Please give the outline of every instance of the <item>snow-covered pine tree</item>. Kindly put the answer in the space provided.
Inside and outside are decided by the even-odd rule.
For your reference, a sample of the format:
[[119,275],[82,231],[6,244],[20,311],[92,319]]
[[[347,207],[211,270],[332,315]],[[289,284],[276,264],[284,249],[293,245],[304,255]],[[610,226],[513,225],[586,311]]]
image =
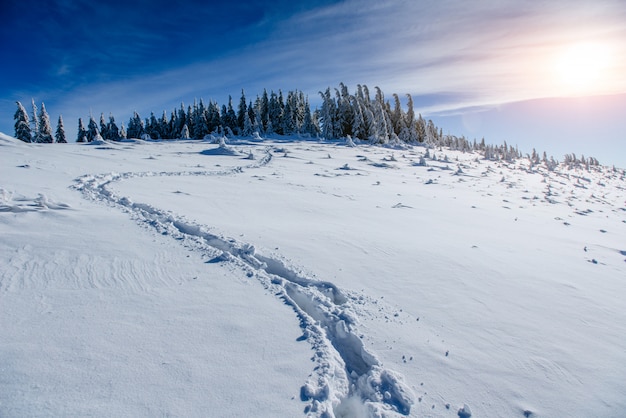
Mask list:
[[418,142],[422,143],[426,141],[426,123],[423,118],[421,114],[418,114],[418,117],[416,121],[416,128],[417,138]]
[[171,138],[170,127],[170,125],[167,116],[166,111],[164,110],[161,117],[158,121],[158,129],[160,136],[160,138]]
[[147,120],[145,129],[147,134],[153,139],[160,139],[159,126],[159,124],[153,112],[151,112],[151,117]]
[[310,105],[307,97],[305,98],[303,114],[303,121],[301,129],[301,133],[307,134],[313,136],[317,135],[319,132],[318,126],[315,124],[313,116],[310,109]]
[[222,130],[226,127],[229,122],[228,111],[226,107],[226,105],[222,105],[221,110],[221,114],[220,127]]
[[[277,95],[272,91],[270,95],[268,106],[268,125],[266,131],[270,133],[274,132],[278,134],[282,134],[282,124],[281,122],[284,105]],[[281,96],[282,98],[282,91]]]
[[33,98],[31,98],[32,113],[31,126],[31,133],[32,137],[31,142],[39,142],[39,119],[38,110]]
[[238,125],[238,121],[237,116],[234,110],[232,101],[232,97],[229,95],[228,105],[226,112],[226,120],[224,126],[230,129],[234,133],[239,131]]
[[63,120],[61,115],[59,115],[55,136],[56,143],[67,143],[64,127]]
[[88,124],[86,138],[87,136],[87,142],[91,142],[95,140],[100,134],[98,129],[98,125],[93,117],[93,115],[90,115],[90,119]]
[[190,139],[194,137],[194,118],[192,108],[189,104],[187,107],[186,116],[186,121],[190,135]]
[[49,116],[46,110],[44,102],[42,102],[41,108],[39,112],[39,131],[37,136],[38,142],[45,143],[52,143],[54,142],[52,134],[52,129]]
[[263,94],[260,99],[258,112],[260,117],[262,129],[265,133],[267,126],[269,122],[269,99],[268,94],[265,88]]
[[128,138],[140,138],[144,133],[144,122],[136,111],[134,111],[133,115],[129,121],[127,130],[127,134]]
[[82,118],[78,118],[78,125],[77,138],[76,142],[87,142],[87,131],[85,128]]
[[375,87],[376,92],[375,97],[375,101],[381,104],[381,106],[384,106],[385,102],[384,99],[384,95],[380,87],[376,86]]
[[119,129],[115,121],[114,117],[111,112],[109,116],[109,121],[107,125],[106,126],[106,130],[108,135],[108,139],[110,139],[114,141],[119,141],[120,139],[120,134]]
[[244,126],[241,134],[244,136],[250,136],[254,133],[254,129],[253,124],[249,116],[248,111],[244,116]]
[[294,112],[290,98],[290,94],[289,92],[285,105],[282,117],[282,124],[281,129],[283,134],[288,135],[293,133],[296,131],[295,126],[294,120],[295,112]]
[[[390,123],[385,107],[384,103],[377,99],[374,104],[373,117],[373,124],[372,131],[369,138],[372,142],[377,143],[386,144],[390,140],[392,130],[390,124]],[[382,97],[377,92],[377,98]],[[380,93],[380,88],[376,90]]]
[[237,117],[237,125],[239,129],[239,133],[245,135],[250,135],[242,132],[246,131],[245,130],[246,119],[248,116],[248,111],[246,99],[245,94],[242,88],[240,101],[238,106]]
[[337,107],[337,123],[339,130],[338,136],[345,137],[353,134],[354,115],[355,111],[351,104],[350,95],[347,87],[344,83],[340,83],[339,89],[336,89]]
[[407,111],[404,117],[404,127],[399,134],[399,138],[404,142],[413,143],[418,141],[417,131],[415,124],[415,115],[413,101],[411,94],[407,94]]
[[205,136],[210,133],[207,118],[207,110],[202,98],[201,98],[198,104],[194,99],[194,104],[192,113],[193,129],[191,129],[193,138],[201,139]]
[[207,129],[208,133],[212,133],[218,130],[221,124],[221,118],[219,106],[217,102],[211,100],[209,103],[208,108],[206,112],[206,119]]
[[14,115],[15,125],[15,137],[20,140],[26,142],[32,142],[32,137],[28,114],[22,104],[18,101],[16,101],[17,109]]
[[365,122],[361,104],[363,98],[358,96],[352,96],[351,103],[351,107],[352,105],[354,115],[352,129],[352,136],[359,139],[363,140],[367,139],[367,128]]
[[107,140],[111,139],[109,135],[108,128],[103,113],[101,113],[99,121],[99,131],[102,138]]
[[176,128],[178,125],[177,117],[178,119],[177,111],[173,110],[170,115],[170,118],[168,126],[169,138],[172,139],[176,138],[178,132]]
[[185,139],[190,139],[190,134],[189,129],[186,123],[185,123],[182,128],[180,135],[180,139],[187,140]]
[[336,119],[336,103],[333,97],[332,98],[330,87],[328,87],[325,92],[319,92],[322,99],[322,107],[320,113],[320,123],[322,136],[327,139],[333,139],[338,137],[336,133],[340,130],[335,127]]
[[121,139],[127,139],[127,134],[126,129],[123,122],[122,121],[119,132],[120,138]]
[[253,128],[253,132],[259,128],[255,128],[255,122],[257,118],[256,108],[250,100],[247,108],[247,112],[248,118],[249,118]]
[[[307,110],[308,98],[301,90],[298,94],[296,105],[296,115],[295,113],[296,121],[296,127],[298,132],[304,132],[303,128],[305,120],[305,114]],[[310,108],[309,111],[310,114]]]
[[367,85],[364,84],[362,87],[363,89],[364,102],[370,104],[371,102],[369,90],[367,86]]
[[176,119],[172,118],[172,127],[171,132],[173,137],[175,137],[182,132],[182,128],[185,123],[187,123],[185,110],[184,108],[184,104],[181,102],[180,108],[175,111]]

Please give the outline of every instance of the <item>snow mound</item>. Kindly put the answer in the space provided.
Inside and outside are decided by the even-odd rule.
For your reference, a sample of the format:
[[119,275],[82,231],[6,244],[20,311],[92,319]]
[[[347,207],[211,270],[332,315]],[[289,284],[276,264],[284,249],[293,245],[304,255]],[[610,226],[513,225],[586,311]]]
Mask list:
[[17,195],[0,187],[0,212],[14,212],[12,213],[49,210],[59,210],[70,209],[69,205],[52,201],[45,195],[41,193],[35,198],[29,198],[21,195]]
[[232,156],[238,156],[242,154],[225,144],[225,140],[223,137],[219,139],[219,144],[217,148],[213,148],[201,151],[200,154],[205,155],[209,155]]

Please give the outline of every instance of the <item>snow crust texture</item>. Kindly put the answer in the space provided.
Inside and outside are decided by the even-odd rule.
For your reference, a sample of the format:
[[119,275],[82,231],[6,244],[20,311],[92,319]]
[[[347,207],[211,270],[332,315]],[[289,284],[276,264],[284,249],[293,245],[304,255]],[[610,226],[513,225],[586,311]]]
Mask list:
[[5,336],[0,342],[0,416],[246,416],[369,417],[586,416],[621,417],[626,411],[626,354],[623,349],[626,315],[622,296],[626,289],[626,171],[609,167],[558,166],[549,168],[528,160],[486,161],[479,154],[419,147],[387,148],[340,142],[295,139],[161,142],[137,141],[44,147],[0,135],[0,326]]

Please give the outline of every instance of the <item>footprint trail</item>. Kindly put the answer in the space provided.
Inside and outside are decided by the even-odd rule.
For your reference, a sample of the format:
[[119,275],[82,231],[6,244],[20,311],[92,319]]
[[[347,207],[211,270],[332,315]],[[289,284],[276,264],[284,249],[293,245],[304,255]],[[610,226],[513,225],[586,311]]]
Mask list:
[[409,415],[415,398],[402,376],[384,368],[376,356],[365,348],[357,331],[358,319],[352,304],[358,297],[339,288],[331,282],[308,278],[276,256],[259,254],[252,243],[243,242],[209,232],[209,228],[187,220],[183,217],[147,204],[134,202],[127,197],[119,196],[106,187],[110,184],[133,178],[160,176],[221,176],[237,174],[249,169],[259,168],[270,163],[273,157],[268,148],[263,158],[250,165],[219,171],[137,172],[88,175],[78,178],[73,188],[82,193],[85,198],[111,205],[129,214],[138,224],[154,229],[161,234],[168,235],[194,250],[202,252],[217,262],[230,263],[244,270],[249,277],[255,277],[269,290],[291,307],[297,314],[303,334],[301,338],[311,344],[314,351],[313,360],[316,366],[300,390],[301,400],[306,403],[304,413],[311,417],[351,416],[367,410],[370,416],[389,417]]

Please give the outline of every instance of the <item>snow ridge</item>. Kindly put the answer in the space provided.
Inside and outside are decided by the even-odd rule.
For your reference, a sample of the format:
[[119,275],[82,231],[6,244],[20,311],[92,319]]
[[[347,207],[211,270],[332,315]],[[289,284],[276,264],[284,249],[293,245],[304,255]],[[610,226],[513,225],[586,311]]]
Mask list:
[[132,178],[159,176],[221,176],[241,173],[245,169],[252,169],[264,166],[271,162],[272,155],[268,147],[264,156],[253,164],[221,171],[135,172],[86,175],[76,179],[76,184],[72,188],[83,193],[86,198],[112,205],[126,212],[141,225],[151,228],[180,241],[186,246],[209,256],[212,262],[228,262],[244,270],[248,277],[255,277],[268,289],[294,309],[299,319],[303,334],[301,338],[311,344],[315,353],[312,359],[317,365],[300,391],[301,400],[307,404],[303,412],[310,417],[326,417],[359,416],[391,417],[410,414],[414,396],[399,374],[383,368],[379,360],[365,348],[361,339],[356,331],[358,319],[354,312],[352,303],[356,298],[330,282],[307,278],[278,257],[258,254],[254,245],[209,232],[208,228],[147,204],[133,202],[127,197],[118,196],[107,188],[109,184]]

